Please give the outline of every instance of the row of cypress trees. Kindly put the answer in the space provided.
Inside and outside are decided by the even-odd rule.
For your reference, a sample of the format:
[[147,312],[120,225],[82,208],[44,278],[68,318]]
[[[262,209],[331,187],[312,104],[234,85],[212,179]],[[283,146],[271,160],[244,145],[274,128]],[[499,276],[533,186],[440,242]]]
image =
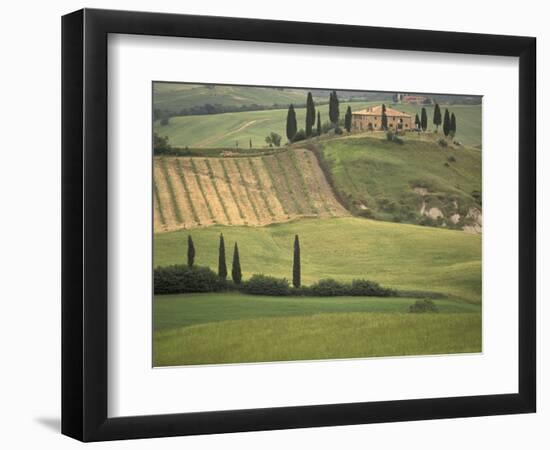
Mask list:
[[[301,287],[301,270],[300,247],[299,239],[298,235],[295,235],[293,258],[293,286],[297,288]],[[221,233],[219,239],[218,264],[218,275],[220,279],[226,280],[228,275],[226,262],[225,243],[223,233]],[[233,254],[231,275],[234,283],[238,285],[242,283],[242,273],[238,246],[237,242],[235,242]],[[193,267],[196,253],[194,243],[190,234],[188,237],[187,256],[187,264],[189,267]]]
[[[320,112],[316,110],[311,92],[308,92],[306,102],[305,135],[308,138],[314,134],[314,127],[316,122],[316,133],[319,137],[322,133],[322,128]],[[298,132],[297,120],[294,105],[290,104],[287,112],[286,131],[287,138],[291,142],[294,140]],[[339,105],[339,100],[336,91],[331,91],[329,98],[329,119],[334,128],[338,127],[340,114]],[[348,106],[345,117],[344,126],[348,132],[351,130],[352,120],[351,106]]]
[[[436,103],[434,108],[433,123],[436,127],[437,132],[439,128],[443,122],[443,132],[446,137],[450,135],[452,138],[456,133],[456,117],[454,113],[450,114],[448,109],[446,107],[442,122],[442,118],[440,106]],[[423,107],[421,111],[421,116],[419,117],[417,113],[415,119],[415,124],[417,128],[423,130],[421,131],[426,131],[428,125],[428,121],[426,109]]]

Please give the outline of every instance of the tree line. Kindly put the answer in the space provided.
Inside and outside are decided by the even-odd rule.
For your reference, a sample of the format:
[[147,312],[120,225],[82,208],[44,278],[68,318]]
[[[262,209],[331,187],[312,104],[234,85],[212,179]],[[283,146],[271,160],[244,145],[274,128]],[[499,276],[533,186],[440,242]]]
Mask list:
[[[319,136],[333,129],[336,134],[343,134],[340,125],[340,110],[339,99],[335,90],[329,93],[329,100],[328,104],[329,108],[329,122],[321,123],[321,116],[319,111],[316,111],[316,106],[311,92],[308,92],[306,102],[306,112],[304,128],[298,128],[295,108],[294,104],[290,104],[287,111],[286,128],[286,135],[289,142],[295,142],[316,136]],[[345,114],[343,125],[345,129],[350,132],[352,124],[352,112],[349,105]]]
[[[432,118],[433,123],[436,127],[436,132],[438,132],[440,126],[443,125],[442,128],[445,136],[453,138],[456,134],[456,117],[454,113],[450,113],[446,107],[445,112],[442,119],[441,109],[437,102],[434,107],[433,120]],[[418,129],[424,132],[427,130],[428,124],[428,118],[426,108],[422,107],[420,117],[417,112],[415,119],[415,124]]]
[[[301,271],[300,244],[298,235],[295,235],[293,252],[292,283],[295,288],[300,288],[301,284]],[[223,234],[220,232],[218,248],[218,270],[217,275],[221,281],[226,281],[228,274],[226,261],[225,242]],[[239,251],[237,242],[235,242],[233,252],[231,278],[236,285],[240,285],[242,281],[242,272]],[[188,235],[187,246],[187,266],[192,269],[195,263],[196,249],[191,235]]]

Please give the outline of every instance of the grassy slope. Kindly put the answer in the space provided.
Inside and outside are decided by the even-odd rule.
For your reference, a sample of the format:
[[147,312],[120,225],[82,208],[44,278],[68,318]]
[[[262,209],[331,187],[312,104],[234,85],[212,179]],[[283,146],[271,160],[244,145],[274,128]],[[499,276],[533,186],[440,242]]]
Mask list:
[[[441,292],[474,303],[481,303],[481,237],[464,232],[346,217],[329,219],[306,219],[293,222],[262,227],[218,226],[191,230],[196,250],[196,264],[217,268],[218,234],[223,231],[227,249],[231,249],[236,240],[239,245],[241,264],[245,278],[254,273],[263,273],[291,279],[293,236],[300,234],[303,283],[308,284],[322,278],[334,278],[344,280],[367,278],[387,286],[401,289],[420,290]],[[187,230],[154,235],[154,265],[165,265],[185,262]]]
[[[204,116],[192,116],[172,117],[168,125],[162,127],[158,121],[154,124],[154,131],[163,136],[168,136],[171,145],[182,147],[235,147],[235,142],[239,140],[239,146],[248,148],[250,138],[254,147],[261,147],[265,145],[265,137],[271,132],[275,132],[283,136],[283,143],[286,142],[286,123],[287,109],[282,109],[274,110],[254,111],[219,114]],[[296,108],[298,127],[303,129],[305,120],[305,108]],[[328,121],[328,105],[321,105],[317,109],[321,114],[321,122]],[[353,110],[363,108],[373,102],[352,102],[351,105]],[[348,103],[340,103],[340,111],[343,116],[347,107]],[[245,128],[241,128],[252,121],[256,121]]]
[[154,366],[168,365],[233,363],[290,360],[306,360],[401,355],[443,354],[481,351],[481,314],[432,314],[338,313],[305,316],[283,317],[217,322],[156,332],[154,336]]
[[[417,300],[408,298],[350,297],[327,298],[319,297],[277,297],[248,295],[237,292],[229,293],[159,295],[155,296],[154,319],[154,330],[159,331],[220,321],[309,315],[327,313],[372,312],[399,313],[406,313],[409,306]],[[471,304],[445,299],[433,300],[441,313],[480,313],[480,305]]]
[[[154,130],[161,135],[168,136],[171,144],[175,146],[202,147],[233,147],[238,139],[240,147],[248,148],[250,138],[254,147],[260,147],[265,145],[265,137],[272,131],[276,132],[283,137],[283,142],[286,141],[286,108],[277,110],[253,111],[220,114],[205,116],[188,116],[171,118],[169,125],[161,126],[159,122],[154,123]],[[456,138],[466,145],[475,146],[481,144],[481,105],[455,105],[451,107],[457,118],[457,134]],[[355,102],[349,103],[341,102],[340,108],[342,118],[348,105],[355,111],[380,102]],[[417,105],[395,105],[395,108],[413,114],[420,111]],[[298,126],[303,129],[305,118],[305,108],[296,109]],[[317,108],[321,113],[321,122],[328,121],[328,105],[322,105]],[[427,107],[429,118],[433,115],[431,107]],[[239,129],[247,124],[251,124],[243,128]]]
[[[336,186],[340,192],[350,197],[355,205],[364,204],[374,212],[374,217],[389,220],[399,217],[402,221],[414,223],[419,220],[422,197],[413,191],[411,187],[421,185],[429,188],[430,194],[424,198],[428,207],[439,207],[447,217],[454,212],[453,200],[457,201],[461,216],[465,216],[470,207],[479,207],[471,195],[474,190],[481,191],[481,151],[465,147],[443,150],[431,137],[406,135],[404,144],[400,145],[375,137],[356,137],[328,140],[323,143],[324,155],[330,164]],[[450,155],[454,155],[455,162],[447,161]]]
[[[472,146],[476,146],[481,145],[482,139],[482,105],[441,105],[441,111],[443,116],[446,107],[450,113],[455,113],[457,125],[457,133],[455,139],[459,140],[463,145]],[[395,106],[395,109],[404,111],[414,116],[417,112],[420,118],[421,105],[400,104]],[[428,117],[428,130],[436,129],[432,122],[433,118],[433,106],[425,106]],[[442,133],[440,126],[440,135]]]
[[197,105],[212,104],[238,106],[255,104],[269,106],[276,104],[305,103],[306,95],[304,91],[293,89],[260,88],[256,87],[217,85],[211,88],[198,84],[164,83],[154,83],[154,108],[178,112],[183,109],[190,108]]

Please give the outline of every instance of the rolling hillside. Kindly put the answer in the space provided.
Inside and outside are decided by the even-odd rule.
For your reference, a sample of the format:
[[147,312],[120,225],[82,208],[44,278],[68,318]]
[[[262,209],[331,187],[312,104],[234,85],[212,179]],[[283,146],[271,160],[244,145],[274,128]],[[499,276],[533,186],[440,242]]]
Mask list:
[[218,240],[220,232],[224,234],[226,248],[232,248],[234,242],[238,242],[243,276],[246,279],[256,272],[292,279],[292,246],[295,233],[300,236],[302,268],[302,282],[308,285],[321,279],[332,278],[343,281],[350,281],[357,278],[366,278],[395,289],[440,292],[455,298],[474,303],[481,303],[481,236],[459,231],[371,220],[353,217],[337,217],[322,219],[305,219],[259,227],[233,226],[216,226],[156,234],[154,244],[154,267],[185,263],[187,236],[191,234],[195,243],[196,253],[196,264],[216,268],[218,260]]
[[160,232],[222,224],[227,225],[261,225],[287,221],[300,217],[334,217],[348,215],[347,211],[337,202],[312,152],[301,149],[294,149],[270,155],[251,157],[155,157],[154,162],[154,229],[156,233]]
[[[237,141],[240,148],[248,148],[251,139],[253,147],[265,147],[265,137],[271,132],[275,132],[283,136],[283,143],[287,141],[285,132],[287,109],[272,110],[252,111],[207,115],[172,117],[167,125],[161,125],[159,120],[154,123],[154,131],[161,136],[167,136],[171,145],[178,147],[200,148],[225,147],[235,148]],[[481,105],[451,105],[449,110],[455,113],[457,120],[457,140],[468,146],[481,146]],[[366,102],[359,101],[347,103],[340,102],[340,114],[342,118],[349,104],[354,111],[373,105],[377,105],[381,102]],[[421,107],[416,105],[399,104],[394,107],[413,115],[420,112]],[[298,128],[303,128],[305,119],[305,108],[296,108]],[[328,105],[321,105],[316,108],[320,113],[322,122],[328,121]],[[431,121],[433,114],[433,107],[428,106],[429,130],[433,128]]]
[[442,149],[433,134],[419,135],[412,133],[405,135],[403,144],[388,141],[382,133],[368,133],[363,135],[326,140],[319,144],[324,156],[330,167],[335,187],[343,197],[348,199],[348,208],[355,214],[377,219],[411,223],[445,226],[473,231],[481,231],[481,173],[482,156],[480,151],[474,148],[451,146]]

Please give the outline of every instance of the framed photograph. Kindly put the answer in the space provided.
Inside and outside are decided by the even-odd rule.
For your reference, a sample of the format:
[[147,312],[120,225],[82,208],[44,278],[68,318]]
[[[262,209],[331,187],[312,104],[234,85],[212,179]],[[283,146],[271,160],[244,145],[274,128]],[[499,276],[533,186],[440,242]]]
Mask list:
[[62,433],[83,441],[93,441],[536,412],[536,301],[535,90],[536,42],[534,38],[325,24],[84,9],[62,17],[63,296],[62,301]]

